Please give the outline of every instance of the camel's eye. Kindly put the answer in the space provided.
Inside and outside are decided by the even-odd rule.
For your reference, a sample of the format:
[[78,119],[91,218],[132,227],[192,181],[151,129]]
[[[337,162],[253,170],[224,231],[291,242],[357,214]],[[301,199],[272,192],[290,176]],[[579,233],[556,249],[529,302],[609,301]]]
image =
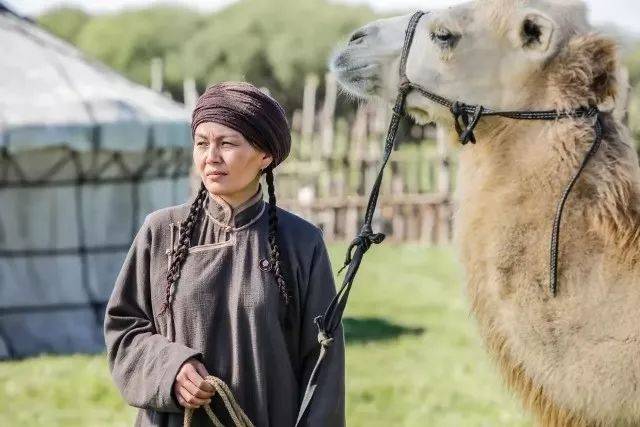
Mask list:
[[444,48],[450,48],[454,47],[458,40],[460,36],[448,30],[443,28],[438,28],[440,29],[435,30],[430,33],[430,37],[433,42]]

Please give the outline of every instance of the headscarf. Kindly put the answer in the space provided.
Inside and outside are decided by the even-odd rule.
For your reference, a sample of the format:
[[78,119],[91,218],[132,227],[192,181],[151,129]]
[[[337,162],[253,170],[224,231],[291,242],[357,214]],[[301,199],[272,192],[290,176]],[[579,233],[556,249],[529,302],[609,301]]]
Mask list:
[[195,130],[200,123],[207,122],[215,122],[233,129],[241,133],[254,147],[271,155],[273,159],[271,166],[273,169],[288,156],[291,146],[290,130],[283,107],[274,99],[251,84],[243,82],[223,82],[208,87],[198,100],[192,114],[192,139],[195,135]]

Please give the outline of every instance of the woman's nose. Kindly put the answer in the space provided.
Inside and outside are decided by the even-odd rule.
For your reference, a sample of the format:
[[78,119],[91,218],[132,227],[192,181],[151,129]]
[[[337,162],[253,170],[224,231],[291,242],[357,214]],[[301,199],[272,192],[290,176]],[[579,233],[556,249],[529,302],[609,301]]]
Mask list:
[[218,148],[216,144],[210,144],[206,154],[206,162],[209,163],[219,163],[221,159],[219,147]]

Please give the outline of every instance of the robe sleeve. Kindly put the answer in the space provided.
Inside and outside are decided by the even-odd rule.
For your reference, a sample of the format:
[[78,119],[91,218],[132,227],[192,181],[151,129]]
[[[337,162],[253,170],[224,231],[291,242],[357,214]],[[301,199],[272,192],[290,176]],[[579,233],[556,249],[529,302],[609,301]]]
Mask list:
[[114,381],[127,403],[135,407],[167,412],[180,412],[182,409],[175,400],[172,392],[174,380],[180,367],[187,359],[201,356],[197,351],[178,343],[171,342],[165,337],[157,332],[154,324],[150,290],[150,256],[152,240],[147,218],[137,235],[127,255],[106,308],[104,326],[104,330],[109,366]]
[[[300,402],[304,394],[306,385],[316,362],[320,350],[320,346],[317,340],[317,328],[313,321],[316,316],[322,314],[336,293],[332,270],[326,248],[320,234],[315,248],[311,266],[308,286],[303,308],[302,331],[302,364],[303,372],[300,393]],[[341,427],[345,425],[345,375],[344,340],[342,324],[335,332],[333,344],[330,346],[319,375],[318,386],[306,414],[303,425],[309,427],[324,426]]]

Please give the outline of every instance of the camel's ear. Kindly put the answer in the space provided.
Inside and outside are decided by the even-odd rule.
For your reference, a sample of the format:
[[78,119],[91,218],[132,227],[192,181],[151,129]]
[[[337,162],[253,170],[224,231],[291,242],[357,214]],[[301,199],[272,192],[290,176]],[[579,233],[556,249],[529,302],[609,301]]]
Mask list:
[[549,56],[553,53],[554,37],[556,28],[556,24],[552,19],[538,11],[528,10],[521,18],[519,22],[518,33],[518,38],[521,48],[526,52],[536,58],[543,59]]
[[619,88],[617,48],[616,43],[612,40],[597,34],[585,34],[572,37],[565,46],[550,70],[550,87],[555,88],[563,99],[574,101],[572,105],[597,105],[604,109],[612,108]]
[[596,101],[598,104],[614,100],[618,91],[618,71],[617,48],[616,44],[613,40],[597,35],[591,35],[583,38],[580,49],[587,59],[591,67],[591,88],[596,97]]

